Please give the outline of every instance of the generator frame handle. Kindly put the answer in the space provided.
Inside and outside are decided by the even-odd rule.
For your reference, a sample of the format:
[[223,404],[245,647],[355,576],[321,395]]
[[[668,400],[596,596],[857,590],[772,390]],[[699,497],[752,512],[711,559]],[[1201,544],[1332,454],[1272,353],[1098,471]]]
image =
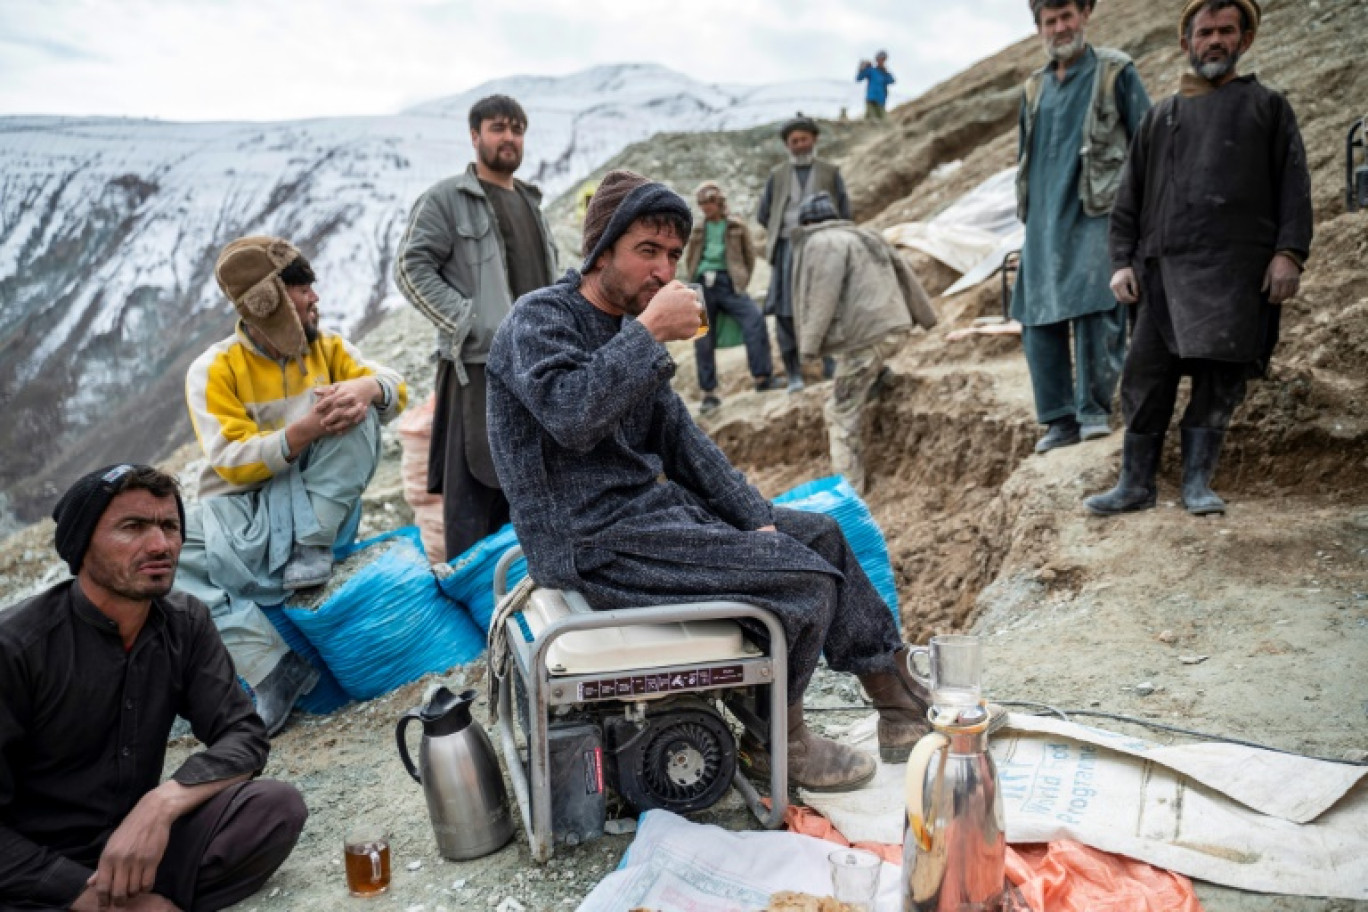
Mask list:
[[[524,774],[517,748],[513,724],[512,669],[498,684],[500,742],[534,862],[545,863],[553,854],[547,717],[549,709],[548,694],[551,683],[546,661],[548,650],[562,636],[575,632],[640,625],[748,618],[764,623],[769,637],[769,657],[772,668],[770,688],[770,808],[765,808],[760,795],[739,768],[734,774],[733,783],[756,818],[767,830],[781,827],[787,805],[787,641],[782,627],[772,612],[754,605],[732,601],[713,601],[594,611],[579,592],[562,592],[572,613],[549,624],[534,643],[528,675],[528,736],[529,774]],[[498,599],[506,592],[507,571],[522,552],[516,547],[505,553],[496,565],[492,586]]]

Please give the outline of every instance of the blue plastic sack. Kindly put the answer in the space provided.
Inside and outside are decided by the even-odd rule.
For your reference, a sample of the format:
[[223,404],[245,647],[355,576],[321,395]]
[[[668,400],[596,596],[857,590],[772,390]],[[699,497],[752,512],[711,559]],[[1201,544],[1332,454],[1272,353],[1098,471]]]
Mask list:
[[327,715],[346,705],[351,699],[328,668],[318,651],[285,615],[281,605],[263,607],[262,611],[281,635],[290,649],[301,656],[320,672],[319,681],[310,692],[296,700],[296,706],[306,712],[316,715]]
[[[461,603],[475,621],[487,634],[495,607],[493,592],[493,576],[496,565],[505,552],[518,544],[512,525],[505,525],[500,531],[481,540],[459,556],[448,561],[452,573],[439,580],[439,586],[448,597]],[[510,567],[506,585],[509,590],[527,574],[525,559],[520,557]]]
[[367,700],[389,692],[428,673],[441,672],[476,659],[484,649],[485,637],[467,614],[441,591],[421,548],[413,539],[417,530],[413,526],[364,544],[371,548],[379,541],[389,541],[389,548],[345,582],[315,609],[285,605],[284,614],[314,647],[348,695],[357,700]]
[[800,486],[775,498],[773,503],[787,508],[826,514],[837,520],[860,565],[890,609],[896,622],[900,623],[896,585],[885,539],[867,506],[842,476],[830,476]]

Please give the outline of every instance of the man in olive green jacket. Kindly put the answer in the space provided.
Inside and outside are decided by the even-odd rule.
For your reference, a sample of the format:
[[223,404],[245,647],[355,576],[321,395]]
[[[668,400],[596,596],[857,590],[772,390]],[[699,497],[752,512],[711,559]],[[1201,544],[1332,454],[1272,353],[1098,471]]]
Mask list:
[[862,430],[864,405],[878,395],[879,387],[889,373],[883,362],[897,352],[914,326],[931,327],[937,322],[936,312],[910,265],[880,234],[840,218],[829,197],[824,192],[805,201],[800,214],[800,228],[794,232],[793,301],[799,351],[804,358],[835,357],[834,391],[825,408],[833,469],[863,494],[867,489]]

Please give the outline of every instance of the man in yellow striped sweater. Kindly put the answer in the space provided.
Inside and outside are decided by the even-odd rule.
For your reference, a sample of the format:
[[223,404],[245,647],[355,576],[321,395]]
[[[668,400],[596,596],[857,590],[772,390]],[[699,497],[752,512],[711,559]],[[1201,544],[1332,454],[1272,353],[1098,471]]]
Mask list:
[[407,388],[396,372],[368,360],[343,337],[320,331],[314,271],[297,249],[283,239],[259,236],[234,240],[220,253],[214,276],[240,315],[235,333],[199,356],[187,371],[186,398],[192,423],[207,460],[200,479],[200,504],[187,511],[185,543],[175,586],[205,601],[241,675],[255,691],[258,710],[272,735],[283,725],[295,700],[313,686],[318,672],[291,651],[258,606],[283,603],[290,591],[325,584],[332,572],[332,545],[352,540],[360,517],[360,497],[379,463],[379,425],[397,415],[406,404]]

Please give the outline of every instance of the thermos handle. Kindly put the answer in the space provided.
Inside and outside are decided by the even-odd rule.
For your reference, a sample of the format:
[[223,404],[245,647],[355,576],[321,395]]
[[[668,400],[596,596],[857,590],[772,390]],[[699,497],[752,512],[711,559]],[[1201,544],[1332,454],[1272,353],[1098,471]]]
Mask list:
[[932,839],[924,818],[924,781],[932,756],[937,752],[949,748],[949,738],[938,732],[932,732],[923,737],[917,744],[910,755],[907,763],[906,786],[907,817],[911,835],[923,851],[930,850]]
[[420,719],[419,710],[414,709],[402,716],[396,726],[395,734],[398,750],[402,761],[407,771],[414,781],[421,784],[421,777],[410,756],[405,737],[405,729],[410,722]]

